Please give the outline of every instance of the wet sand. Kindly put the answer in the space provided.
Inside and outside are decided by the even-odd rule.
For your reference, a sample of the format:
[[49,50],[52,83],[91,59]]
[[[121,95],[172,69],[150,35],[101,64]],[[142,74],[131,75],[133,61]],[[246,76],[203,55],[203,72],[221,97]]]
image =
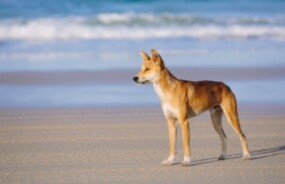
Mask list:
[[[58,71],[46,71],[6,72],[0,72],[0,85],[58,85],[91,84],[104,84],[125,83],[129,83],[133,84],[132,79],[139,70],[139,68],[136,70],[132,69],[110,70],[106,70],[96,71],[92,70]],[[203,80],[207,79],[216,80],[238,81],[245,80],[247,81],[252,80],[262,80],[285,79],[285,70],[283,67],[279,68],[275,67],[269,68],[186,68],[176,68],[169,67],[172,73],[179,78],[190,80]]]
[[54,183],[144,183],[212,183],[283,183],[285,179],[285,118],[283,106],[268,106],[242,105],[240,109],[241,125],[248,139],[252,157],[251,161],[242,161],[241,156],[241,146],[238,138],[224,119],[224,126],[228,139],[228,158],[223,161],[216,160],[220,150],[220,144],[218,136],[212,127],[208,112],[191,120],[192,167],[183,167],[179,164],[182,159],[181,134],[178,128],[177,163],[173,166],[163,166],[159,164],[167,155],[168,145],[166,124],[159,106],[152,107],[116,108],[45,109],[0,110],[0,183],[8,184],[13,183],[29,184]]

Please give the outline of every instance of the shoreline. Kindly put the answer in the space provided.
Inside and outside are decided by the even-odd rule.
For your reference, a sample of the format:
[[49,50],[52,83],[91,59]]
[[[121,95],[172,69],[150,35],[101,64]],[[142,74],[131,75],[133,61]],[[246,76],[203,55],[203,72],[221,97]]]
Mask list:
[[[86,71],[82,70],[70,71],[46,71],[8,72],[0,72],[0,94],[2,97],[0,100],[0,109],[43,108],[95,108],[100,107],[104,108],[123,107],[155,106],[160,104],[156,95],[151,86],[143,86],[138,87],[132,80],[133,76],[138,72],[132,69],[125,69],[123,70],[110,70],[94,71],[90,70]],[[174,68],[169,68],[177,78],[190,79],[194,81],[204,80],[223,81],[234,91],[240,105],[245,106],[255,104],[258,106],[282,106],[285,101],[282,91],[285,90],[284,86],[285,82],[285,68],[279,68]],[[144,98],[139,97],[144,96]]]
[[[132,83],[132,77],[138,72],[139,68],[137,69],[127,69],[105,70],[85,70],[63,71],[22,71],[0,72],[0,85],[6,85],[10,86],[17,85],[21,86],[24,85],[33,85],[37,86],[46,85],[72,85],[95,84],[109,84],[111,85],[117,83]],[[285,68],[281,67],[261,68],[250,68],[252,67],[244,68],[218,68],[212,67],[202,68],[204,67],[198,68],[197,67],[191,68],[169,67],[170,71],[176,76],[183,79],[196,81],[197,80],[213,80],[236,81],[268,80],[279,79],[285,79]]]

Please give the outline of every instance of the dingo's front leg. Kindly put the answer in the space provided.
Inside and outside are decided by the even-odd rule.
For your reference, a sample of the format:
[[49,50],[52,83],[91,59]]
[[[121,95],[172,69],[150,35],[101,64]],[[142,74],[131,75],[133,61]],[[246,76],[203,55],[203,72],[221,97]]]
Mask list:
[[180,121],[181,125],[182,133],[183,145],[184,159],[181,164],[183,165],[181,166],[190,166],[191,159],[190,158],[191,154],[190,145],[190,131],[189,124],[187,119]]
[[173,118],[168,118],[167,120],[169,136],[169,155],[167,159],[161,162],[163,163],[160,164],[166,165],[170,165],[174,164],[175,153],[176,147],[176,139],[177,135],[176,122]]

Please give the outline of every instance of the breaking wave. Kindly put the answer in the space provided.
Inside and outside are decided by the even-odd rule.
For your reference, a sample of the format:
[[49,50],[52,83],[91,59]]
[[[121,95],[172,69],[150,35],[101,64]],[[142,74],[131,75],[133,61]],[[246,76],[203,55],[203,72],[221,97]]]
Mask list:
[[116,13],[106,13],[90,17],[60,17],[46,18],[24,19],[4,19],[0,20],[0,40],[37,40],[41,41],[58,40],[87,39],[140,39],[184,37],[188,38],[199,39],[262,39],[285,40],[285,17],[279,17],[202,17],[189,14],[176,14],[166,13],[158,14]]

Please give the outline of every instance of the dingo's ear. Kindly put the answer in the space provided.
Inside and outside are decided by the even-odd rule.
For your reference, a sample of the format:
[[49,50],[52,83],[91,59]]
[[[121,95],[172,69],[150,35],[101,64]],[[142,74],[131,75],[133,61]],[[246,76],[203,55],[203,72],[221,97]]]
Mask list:
[[163,60],[162,59],[158,52],[154,49],[151,50],[152,54],[152,58],[156,64],[160,65],[162,68],[164,65]]
[[140,53],[143,60],[149,60],[150,58],[141,48]]

